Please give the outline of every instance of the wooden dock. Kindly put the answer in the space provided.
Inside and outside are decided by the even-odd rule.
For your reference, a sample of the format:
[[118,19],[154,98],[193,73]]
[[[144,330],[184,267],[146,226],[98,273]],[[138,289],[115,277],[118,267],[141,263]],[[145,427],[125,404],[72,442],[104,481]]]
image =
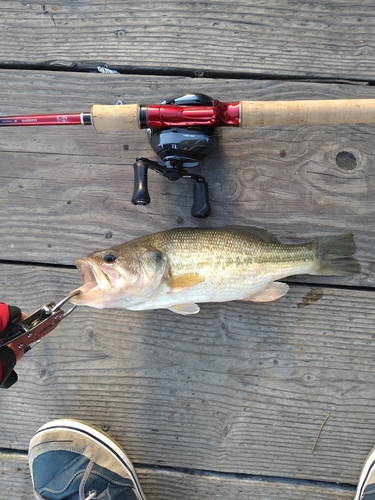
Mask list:
[[[132,206],[133,162],[138,155],[156,159],[144,131],[98,134],[90,127],[1,128],[0,138],[0,265],[1,299],[30,312],[51,301],[58,301],[81,283],[74,262],[76,258],[150,232],[184,226],[208,227],[235,224],[258,226],[271,231],[285,243],[345,232],[354,233],[362,273],[351,278],[300,277],[289,280],[291,291],[280,300],[266,304],[243,302],[202,305],[199,315],[183,317],[166,310],[141,312],[79,308],[17,364],[19,383],[0,393],[0,500],[33,498],[27,459],[28,443],[35,430],[51,418],[72,417],[100,426],[121,443],[133,461],[147,498],[157,500],[251,500],[352,500],[362,464],[375,442],[375,292],[375,125],[296,126],[247,129],[223,128],[220,149],[199,171],[209,183],[212,214],[208,219],[191,218],[192,180],[173,182],[149,172],[150,206]],[[155,103],[190,92],[201,92],[221,100],[271,100],[375,97],[375,17],[372,0],[308,1],[301,0],[170,2],[89,0],[48,2],[3,0],[0,4],[0,115],[78,111],[89,111],[93,103]],[[119,73],[100,73],[97,66],[109,68]]]

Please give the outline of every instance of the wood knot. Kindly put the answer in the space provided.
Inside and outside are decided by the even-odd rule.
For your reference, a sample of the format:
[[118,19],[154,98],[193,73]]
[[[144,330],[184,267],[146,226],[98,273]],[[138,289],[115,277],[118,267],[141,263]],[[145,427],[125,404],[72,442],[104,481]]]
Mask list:
[[232,179],[226,181],[222,184],[221,189],[223,196],[228,197],[232,197],[236,194],[238,187],[237,183],[233,180]]
[[352,153],[344,151],[337,153],[336,159],[336,163],[339,168],[345,171],[350,171],[354,170],[357,166],[357,162],[356,158]]

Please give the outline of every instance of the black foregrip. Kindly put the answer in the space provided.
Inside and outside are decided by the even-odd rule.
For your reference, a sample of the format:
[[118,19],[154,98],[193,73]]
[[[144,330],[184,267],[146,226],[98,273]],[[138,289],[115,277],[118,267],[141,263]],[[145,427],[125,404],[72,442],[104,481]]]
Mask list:
[[208,198],[208,185],[206,181],[202,180],[198,180],[194,185],[194,200],[193,205],[191,211],[192,216],[200,218],[204,218],[210,216],[211,210]]
[[150,203],[150,199],[147,182],[148,178],[148,166],[146,162],[142,159],[138,159],[133,165],[134,171],[134,188],[133,195],[131,201],[134,205],[147,205]]

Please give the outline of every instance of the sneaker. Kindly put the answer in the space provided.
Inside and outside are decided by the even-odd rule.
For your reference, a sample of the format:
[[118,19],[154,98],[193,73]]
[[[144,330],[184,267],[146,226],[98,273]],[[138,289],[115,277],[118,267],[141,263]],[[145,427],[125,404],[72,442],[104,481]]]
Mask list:
[[146,500],[133,467],[131,462],[121,447],[105,433],[95,427],[76,420],[66,419],[51,420],[41,427],[31,439],[29,447],[29,463],[35,498],[41,500]]
[[358,484],[357,491],[354,500],[375,500],[375,448],[373,448],[366,460],[363,467]]

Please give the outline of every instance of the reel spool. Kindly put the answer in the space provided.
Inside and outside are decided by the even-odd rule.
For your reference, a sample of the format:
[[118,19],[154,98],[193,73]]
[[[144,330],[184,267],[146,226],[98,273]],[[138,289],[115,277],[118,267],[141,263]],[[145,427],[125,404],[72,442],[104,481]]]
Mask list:
[[[193,203],[191,211],[192,216],[202,218],[210,216],[210,207],[208,197],[208,185],[203,176],[191,173],[187,169],[198,167],[208,156],[216,151],[218,147],[219,133],[217,128],[208,126],[202,127],[170,127],[162,129],[147,129],[147,136],[151,146],[160,159],[158,163],[143,157],[137,158],[133,165],[134,171],[134,189],[131,201],[135,205],[148,205],[150,201],[147,182],[148,178],[148,168],[171,180],[175,181],[181,178],[195,179],[193,194]],[[190,94],[166,101],[161,104],[168,104],[186,106],[212,106],[213,100],[205,94]]]

